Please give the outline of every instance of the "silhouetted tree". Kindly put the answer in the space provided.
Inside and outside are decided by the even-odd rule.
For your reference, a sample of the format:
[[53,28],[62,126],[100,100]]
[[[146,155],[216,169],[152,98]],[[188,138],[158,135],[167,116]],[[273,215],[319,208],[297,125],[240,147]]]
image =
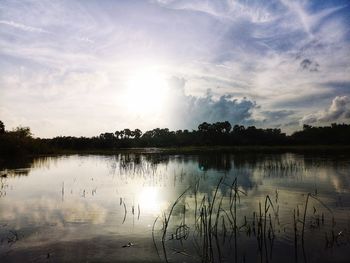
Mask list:
[[212,125],[212,129],[217,133],[226,133],[228,134],[231,130],[232,127],[231,124],[227,121],[223,122],[217,122]]
[[137,140],[138,139],[142,136],[142,131],[138,129],[135,129],[134,132],[134,136]]
[[123,130],[123,133],[125,138],[128,138],[132,137],[132,131],[129,129],[127,128]]
[[211,126],[211,125],[206,122],[204,122],[198,126],[198,131],[200,132],[204,132],[204,133],[209,131],[209,130]]
[[3,122],[1,120],[0,123],[0,134],[4,134],[5,132],[5,126]]
[[19,126],[20,127],[16,127],[11,133],[12,133],[16,136],[21,138],[32,137],[32,135],[31,131],[29,127],[25,127]]
[[121,136],[121,132],[117,131],[115,131],[115,135],[116,139],[119,139],[119,136]]
[[124,130],[120,130],[122,131],[119,131],[119,135],[121,139],[123,139],[125,135],[124,132]]
[[298,131],[289,136],[293,143],[300,144],[350,144],[350,125],[344,124],[337,124],[333,123],[331,126],[319,127],[315,127],[308,125],[304,125],[302,131]]
[[198,130],[183,130],[171,131],[166,128],[157,128],[142,133],[140,129],[131,130],[127,128],[113,133],[108,132],[102,133],[98,136],[88,138],[84,137],[61,136],[50,139],[45,139],[33,138],[32,134],[29,127],[18,127],[11,131],[5,131],[4,125],[0,120],[0,156],[10,156],[18,154],[39,153],[47,153],[59,150],[93,150],[97,149],[112,150],[117,148],[140,147],[157,147],[223,145],[227,146],[242,145],[290,145],[327,144],[350,145],[350,125],[346,124],[331,124],[331,126],[319,127],[315,127],[308,125],[304,125],[302,130],[296,132],[288,136],[279,129],[264,129],[253,126],[245,127],[237,124],[232,127],[228,121],[211,123],[203,122],[198,126]]

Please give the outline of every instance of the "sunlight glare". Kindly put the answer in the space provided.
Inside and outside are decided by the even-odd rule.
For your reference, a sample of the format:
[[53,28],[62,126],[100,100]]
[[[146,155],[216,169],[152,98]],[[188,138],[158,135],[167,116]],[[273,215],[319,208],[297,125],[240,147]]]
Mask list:
[[154,187],[143,187],[140,192],[138,197],[138,201],[141,209],[150,213],[156,214],[160,211],[161,207],[160,201],[158,197],[158,190]]
[[130,75],[127,80],[127,84],[126,97],[125,102],[129,111],[130,112],[143,115],[144,114],[152,114],[156,113],[162,109],[166,93],[167,87],[167,82],[165,78],[158,72],[154,70],[141,70]]

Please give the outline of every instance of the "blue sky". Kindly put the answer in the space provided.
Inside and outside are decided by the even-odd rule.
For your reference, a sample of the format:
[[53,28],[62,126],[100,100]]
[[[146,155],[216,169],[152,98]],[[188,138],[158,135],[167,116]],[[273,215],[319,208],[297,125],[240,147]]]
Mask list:
[[0,118],[9,130],[19,125],[30,126],[35,136],[48,137],[59,135],[79,135],[90,136],[127,127],[145,130],[157,127],[168,127],[172,129],[196,128],[200,122],[229,120],[232,124],[255,125],[259,127],[277,127],[289,133],[300,128],[303,124],[324,125],[334,122],[350,122],[350,1],[217,1],[192,0],[108,1],[9,1],[1,0],[0,5]]

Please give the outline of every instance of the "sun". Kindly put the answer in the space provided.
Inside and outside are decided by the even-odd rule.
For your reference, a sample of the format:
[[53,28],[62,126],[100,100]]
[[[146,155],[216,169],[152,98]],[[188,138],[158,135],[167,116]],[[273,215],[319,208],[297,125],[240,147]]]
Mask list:
[[164,101],[167,91],[168,85],[165,77],[161,73],[151,69],[144,69],[133,73],[128,76],[126,84],[125,102],[129,111],[129,112],[138,114],[142,115],[147,114],[153,114],[161,111],[164,105]]

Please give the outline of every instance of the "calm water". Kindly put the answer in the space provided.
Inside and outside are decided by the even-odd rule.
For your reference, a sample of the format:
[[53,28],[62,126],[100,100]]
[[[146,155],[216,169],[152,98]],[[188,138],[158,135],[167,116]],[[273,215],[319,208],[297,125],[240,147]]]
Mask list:
[[121,154],[112,156],[94,155],[81,156],[77,155],[40,158],[2,165],[0,183],[0,262],[167,262],[350,262],[350,156],[307,156],[291,154],[267,155],[197,155]]

